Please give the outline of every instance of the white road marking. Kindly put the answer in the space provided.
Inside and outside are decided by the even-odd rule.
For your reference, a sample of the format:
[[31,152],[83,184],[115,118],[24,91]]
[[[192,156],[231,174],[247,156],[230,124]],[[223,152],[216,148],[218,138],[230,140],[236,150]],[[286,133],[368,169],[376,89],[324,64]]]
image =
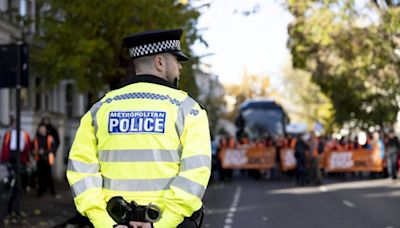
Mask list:
[[343,200],[342,203],[348,207],[352,208],[355,207],[355,204],[349,201],[345,200]]
[[234,219],[228,218],[225,219],[225,224],[232,224],[233,220]]
[[224,228],[231,228],[231,225],[233,222],[234,213],[237,211],[237,208],[236,208],[239,202],[241,193],[241,188],[242,187],[238,186],[234,195],[233,200],[230,207],[225,219],[225,223]]
[[327,192],[327,187],[326,187],[322,185],[322,186],[319,187],[319,190],[322,192]]

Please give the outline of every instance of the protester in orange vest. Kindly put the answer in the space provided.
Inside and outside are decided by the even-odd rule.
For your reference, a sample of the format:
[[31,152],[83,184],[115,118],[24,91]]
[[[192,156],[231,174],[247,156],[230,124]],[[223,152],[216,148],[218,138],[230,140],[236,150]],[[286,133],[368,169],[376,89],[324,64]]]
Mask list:
[[296,184],[302,186],[304,186],[307,180],[307,156],[306,154],[309,150],[310,149],[308,144],[306,143],[307,139],[306,135],[302,134],[304,135],[299,135],[297,140],[296,141],[295,149],[296,167]]
[[250,142],[248,137],[246,134],[242,137],[241,141],[243,145],[248,145]]
[[10,125],[10,129],[5,132],[0,159],[1,162],[6,163],[9,175],[12,173],[16,173],[17,169],[17,160],[19,156],[20,166],[19,164],[20,183],[17,182],[14,186],[10,200],[8,202],[7,209],[7,213],[10,214],[14,211],[18,216],[20,212],[19,204],[21,203],[18,202],[20,197],[17,197],[18,193],[21,189],[19,188],[26,189],[28,181],[27,174],[26,166],[29,161],[29,152],[31,148],[30,138],[28,133],[22,129],[20,131],[20,138],[19,149],[20,153],[18,157],[17,150],[18,149],[17,142],[17,134],[16,125],[14,120],[12,120]]
[[272,179],[280,179],[281,173],[281,165],[280,167],[281,161],[281,150],[286,147],[287,142],[286,141],[285,137],[281,135],[278,135],[276,139],[275,146],[275,162],[274,167],[272,170],[271,180]]
[[294,150],[295,148],[296,142],[297,144],[297,139],[293,137],[290,137],[288,141],[289,145],[290,148]]
[[400,150],[400,142],[398,138],[395,134],[394,130],[389,131],[388,139],[386,145],[387,168],[389,176],[395,181],[397,180],[398,176],[398,161]]
[[55,191],[54,186],[52,174],[52,167],[54,163],[54,153],[55,147],[54,140],[52,136],[47,134],[47,129],[45,125],[39,124],[36,136],[34,140],[34,157],[37,163],[37,171],[39,186],[38,185],[37,196],[39,197],[43,195],[49,187],[50,194],[55,195]]
[[57,150],[60,144],[60,140],[58,132],[55,126],[53,126],[51,122],[50,117],[46,116],[42,118],[40,124],[41,124],[45,125],[47,130],[47,134],[52,136],[53,137],[54,145],[54,154],[58,153],[57,152]]
[[223,168],[223,161],[224,157],[222,155],[222,150],[231,149],[235,149],[236,147],[236,142],[234,137],[232,136],[224,136],[220,138],[219,145],[218,155],[219,161],[219,177],[221,181],[230,181],[232,178],[232,174],[233,170],[231,169],[227,169]]
[[236,142],[234,137],[232,136],[230,136],[228,140],[228,144],[229,148],[234,149],[232,148],[236,148]]
[[[1,157],[1,162],[4,162],[15,163],[17,158],[16,149],[17,151],[17,138],[15,122],[12,120],[10,129],[5,133],[3,143]],[[21,129],[20,136],[20,162],[22,165],[26,165],[29,160],[29,152],[31,148],[30,137],[28,133],[25,130]]]
[[316,185],[321,185],[322,183],[322,176],[321,171],[319,165],[320,158],[319,155],[319,140],[320,140],[316,135],[312,134],[309,144],[311,154],[310,163],[310,180],[311,184]]

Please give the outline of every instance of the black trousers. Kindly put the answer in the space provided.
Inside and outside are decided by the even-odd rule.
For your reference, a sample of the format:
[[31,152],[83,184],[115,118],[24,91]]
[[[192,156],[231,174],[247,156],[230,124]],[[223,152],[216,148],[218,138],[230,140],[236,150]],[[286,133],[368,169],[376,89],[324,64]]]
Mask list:
[[39,160],[37,164],[38,185],[39,185],[37,194],[40,196],[44,194],[48,188],[51,194],[54,195],[55,193],[55,191],[53,179],[51,166],[49,165],[47,161],[43,160]]
[[[10,186],[11,188],[10,196],[7,207],[7,213],[10,214],[13,212],[14,212],[19,215],[20,211],[20,200],[22,193],[21,182],[21,178],[16,178],[16,181],[13,186]],[[17,172],[16,164],[14,163],[12,163],[8,169],[9,174],[11,175],[9,177],[10,179],[12,174],[14,179]]]

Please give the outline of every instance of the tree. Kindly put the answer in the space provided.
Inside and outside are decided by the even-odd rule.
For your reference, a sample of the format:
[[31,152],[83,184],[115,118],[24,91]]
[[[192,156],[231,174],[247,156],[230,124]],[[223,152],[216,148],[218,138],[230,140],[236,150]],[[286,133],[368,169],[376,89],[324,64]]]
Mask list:
[[231,98],[231,104],[227,104],[231,106],[226,114],[226,118],[234,122],[239,110],[241,104],[248,99],[259,98],[267,98],[278,97],[277,93],[272,87],[268,76],[260,76],[249,74],[248,75],[246,71],[243,76],[240,84],[231,84],[225,85],[225,89],[228,97]]
[[330,131],[332,127],[332,111],[333,107],[330,101],[321,91],[318,85],[312,82],[310,73],[302,70],[294,69],[290,65],[286,65],[284,69],[283,82],[283,90],[279,92],[283,98],[281,102],[289,116],[290,120],[293,122],[305,122],[311,129],[317,121],[318,122],[322,123],[327,131]]
[[[190,47],[195,41],[201,39],[196,26],[197,20],[200,15],[199,8],[195,8],[188,4],[182,4],[178,1],[164,0],[96,0],[77,1],[57,0],[37,0],[39,12],[36,21],[38,29],[34,38],[32,60],[32,66],[35,75],[45,78],[48,85],[53,85],[66,78],[74,79],[80,91],[86,91],[94,95],[103,90],[108,85],[110,89],[115,88],[123,78],[127,77],[127,70],[130,63],[127,50],[122,43],[122,38],[129,34],[154,29],[160,29],[183,28],[184,32],[181,45],[184,52],[193,57]],[[184,64],[180,85],[192,95],[196,97],[198,93],[193,74],[192,65],[197,63],[199,59],[193,58],[188,62]]]
[[293,58],[293,66],[311,73],[313,81],[320,86],[321,90],[333,102],[335,122],[341,125],[350,121],[356,121],[358,126],[364,128],[377,125],[381,126],[386,123],[393,123],[396,119],[399,108],[398,102],[400,70],[399,58],[400,38],[400,11],[398,1],[377,1],[371,0],[369,4],[360,6],[357,1],[351,0],[340,1],[306,0],[298,1],[286,0],[288,8],[295,18],[294,22],[289,25],[288,29],[290,38],[288,42]]

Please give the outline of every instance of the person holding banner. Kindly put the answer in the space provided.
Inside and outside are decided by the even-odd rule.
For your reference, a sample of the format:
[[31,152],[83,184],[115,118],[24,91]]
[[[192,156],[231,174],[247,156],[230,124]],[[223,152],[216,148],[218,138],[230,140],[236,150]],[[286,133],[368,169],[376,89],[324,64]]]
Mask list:
[[397,161],[399,156],[400,146],[399,140],[397,136],[395,136],[394,131],[390,131],[388,138],[386,154],[387,162],[387,168],[389,176],[394,180],[397,180],[398,172],[398,166]]
[[302,135],[298,137],[295,147],[295,156],[297,164],[296,169],[296,184],[302,186],[304,186],[306,182],[307,174],[307,163],[306,154],[308,150],[309,152],[309,147],[305,140],[306,140],[306,135]]
[[310,175],[310,180],[311,184],[316,185],[321,185],[322,181],[322,176],[319,165],[319,159],[320,161],[319,155],[324,151],[319,151],[321,150],[318,137],[317,137],[313,134],[311,137],[310,144],[309,142],[310,148],[311,157]]

